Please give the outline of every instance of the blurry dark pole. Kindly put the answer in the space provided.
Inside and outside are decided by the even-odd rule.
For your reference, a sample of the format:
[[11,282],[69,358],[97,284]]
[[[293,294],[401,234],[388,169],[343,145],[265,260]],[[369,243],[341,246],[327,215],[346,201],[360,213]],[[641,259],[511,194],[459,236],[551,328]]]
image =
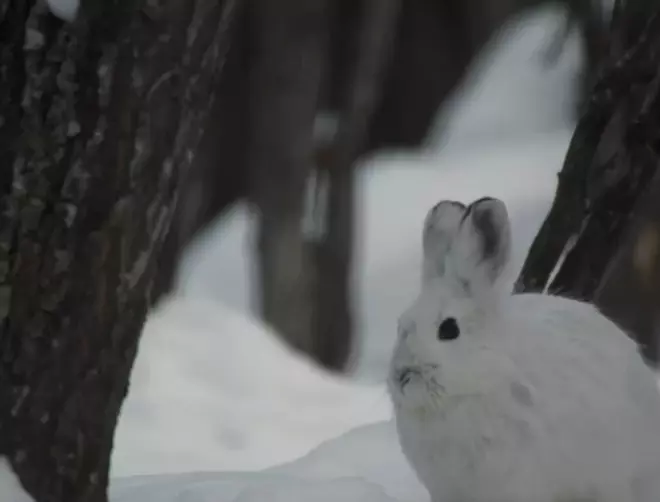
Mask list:
[[147,311],[153,300],[158,258],[169,229],[179,190],[179,180],[188,169],[216,91],[236,0],[168,0],[154,3],[83,1],[77,20],[69,25],[49,14],[45,3],[32,0],[0,1],[0,396],[0,456],[6,457],[35,502],[106,502],[109,465],[115,427]]
[[315,355],[322,364],[329,368],[342,369],[349,363],[353,344],[353,329],[351,287],[351,270],[354,241],[355,205],[355,164],[366,143],[369,125],[380,98],[384,72],[390,57],[401,0],[365,0],[361,6],[361,21],[356,39],[357,53],[348,76],[343,94],[345,103],[340,109],[335,136],[324,155],[317,156],[319,173],[327,184],[327,206],[324,212],[323,235],[316,249],[317,271],[316,277],[315,334]]
[[273,327],[295,348],[307,354],[314,354],[313,319],[314,296],[313,291],[313,265],[302,228],[306,186],[313,164],[313,129],[328,50],[330,23],[330,0],[251,0],[253,57],[249,78],[248,116],[249,120],[247,166],[250,180],[249,193],[258,217],[256,247],[259,310],[264,321]]
[[[616,1],[607,56],[569,147],[551,210],[532,246],[516,287],[520,291],[538,291],[546,288],[551,292],[592,301],[640,341],[648,357],[656,361],[655,337],[658,308],[657,284],[654,279],[660,260],[655,242],[657,232],[659,180],[657,171],[660,149],[660,5],[653,1]],[[558,270],[552,272],[562,257]]]

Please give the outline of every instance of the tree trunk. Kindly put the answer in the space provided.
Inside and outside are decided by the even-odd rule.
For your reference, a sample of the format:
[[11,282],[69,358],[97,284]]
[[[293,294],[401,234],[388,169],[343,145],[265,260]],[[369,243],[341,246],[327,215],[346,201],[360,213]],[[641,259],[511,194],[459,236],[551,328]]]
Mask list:
[[[623,264],[631,271],[634,243],[641,237],[639,233],[644,227],[642,221],[651,217],[647,194],[653,189],[660,151],[660,11],[650,3],[641,11],[639,2],[628,2],[615,20],[609,59],[594,88],[586,111],[578,125],[560,175],[556,196],[549,214],[533,244],[516,287],[520,291],[539,291],[547,288],[550,292],[595,302],[607,315],[620,322],[640,340],[649,340],[654,334],[649,331],[654,323],[648,321],[656,312],[647,312],[645,321],[634,323],[630,303],[615,301],[615,297],[633,299],[645,294],[633,278],[621,284],[614,278],[621,277]],[[634,308],[653,304],[656,300],[649,297]],[[622,288],[618,295],[613,293],[615,288]],[[634,218],[642,218],[637,224]]]
[[248,193],[247,150],[248,124],[248,70],[249,66],[248,11],[240,1],[234,16],[231,41],[216,93],[200,142],[188,173],[181,181],[180,203],[176,207],[172,228],[164,245],[160,259],[157,289],[160,294],[171,293],[176,287],[180,261],[187,246],[218,217],[233,205],[246,197]]
[[350,288],[354,225],[355,163],[366,144],[369,123],[381,97],[383,75],[393,46],[396,23],[400,8],[400,0],[364,0],[362,4],[362,21],[357,42],[358,52],[343,94],[347,97],[341,111],[335,138],[324,166],[328,194],[325,226],[326,230],[317,248],[317,270],[315,316],[316,353],[320,361],[329,368],[342,369],[348,364],[352,349],[353,329]]
[[257,247],[257,267],[260,287],[259,306],[263,320],[272,326],[295,348],[307,354],[313,354],[312,316],[313,296],[313,269],[302,231],[305,191],[313,161],[313,130],[324,67],[328,55],[329,15],[329,0],[289,0],[278,2],[271,0],[251,0],[252,14],[251,38],[254,44],[250,78],[248,168],[251,179],[250,195],[258,214]]
[[0,161],[1,165],[0,206],[0,455],[6,455],[25,487],[37,502],[105,502],[114,428],[127,387],[139,337],[152,296],[158,256],[168,232],[177,198],[179,176],[189,168],[222,63],[226,33],[235,1],[174,0],[145,4],[138,2],[84,2],[75,24],[65,24],[48,13],[43,2],[19,0],[0,3]]
[[660,175],[656,171],[647,191],[642,194],[636,208],[631,215],[629,227],[621,243],[619,252],[615,254],[594,296],[594,302],[612,317],[617,323],[636,336],[648,361],[654,364],[658,363],[658,340],[660,303]]

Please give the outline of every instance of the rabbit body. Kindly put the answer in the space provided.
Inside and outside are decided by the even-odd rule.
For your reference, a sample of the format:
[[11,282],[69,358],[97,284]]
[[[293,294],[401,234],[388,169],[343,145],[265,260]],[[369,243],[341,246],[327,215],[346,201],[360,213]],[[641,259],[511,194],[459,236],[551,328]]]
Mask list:
[[[428,236],[431,214],[425,226],[425,263],[423,291],[401,318],[388,384],[394,407],[401,448],[435,502],[660,502],[660,396],[653,371],[645,365],[634,342],[590,304],[555,296],[536,294],[511,295],[497,287],[497,280],[508,258],[508,219],[502,203],[489,198],[474,208],[455,206],[432,215],[446,227],[433,239]],[[450,317],[453,327],[442,323]]]

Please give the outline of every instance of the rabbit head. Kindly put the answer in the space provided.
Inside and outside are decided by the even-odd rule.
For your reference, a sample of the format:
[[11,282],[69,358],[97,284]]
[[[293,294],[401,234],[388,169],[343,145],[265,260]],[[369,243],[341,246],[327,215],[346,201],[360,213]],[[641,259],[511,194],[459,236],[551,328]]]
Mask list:
[[[430,210],[425,220],[423,232],[423,262],[421,291],[414,303],[400,318],[398,343],[394,353],[388,384],[394,396],[421,394],[426,399],[429,394],[467,392],[480,376],[487,379],[498,363],[497,351],[488,350],[496,342],[498,312],[498,299],[505,296],[500,279],[509,261],[511,236],[508,214],[504,202],[493,198],[482,198],[467,206],[455,201],[442,201]],[[416,381],[424,385],[408,385]]]

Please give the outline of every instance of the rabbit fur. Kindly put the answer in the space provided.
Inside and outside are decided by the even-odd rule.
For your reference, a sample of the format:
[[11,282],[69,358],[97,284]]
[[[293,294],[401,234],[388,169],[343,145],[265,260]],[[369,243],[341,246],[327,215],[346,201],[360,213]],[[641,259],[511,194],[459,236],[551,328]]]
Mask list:
[[510,257],[511,232],[506,207],[499,199],[483,198],[467,206],[455,201],[442,201],[429,211],[424,224],[422,285],[419,295],[399,320],[399,331],[388,377],[388,387],[394,406],[397,431],[404,454],[435,502],[660,502],[660,399],[655,374],[643,361],[636,343],[589,303],[543,294],[512,294],[501,279]]

